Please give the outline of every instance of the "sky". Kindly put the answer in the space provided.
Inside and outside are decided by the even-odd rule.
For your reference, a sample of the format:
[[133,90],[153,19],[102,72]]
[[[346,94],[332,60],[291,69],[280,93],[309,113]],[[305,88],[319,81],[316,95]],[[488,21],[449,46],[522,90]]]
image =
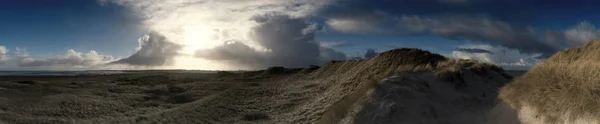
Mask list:
[[323,64],[331,60],[362,59],[369,58],[380,52],[396,48],[418,48],[456,59],[473,59],[502,66],[506,69],[527,69],[558,51],[571,47],[580,46],[591,40],[600,38],[600,33],[595,26],[600,18],[597,14],[600,10],[594,6],[600,3],[592,0],[386,0],[184,0],[3,0],[0,3],[0,70],[63,70],[168,69],[231,70],[262,69],[272,66],[303,67]]

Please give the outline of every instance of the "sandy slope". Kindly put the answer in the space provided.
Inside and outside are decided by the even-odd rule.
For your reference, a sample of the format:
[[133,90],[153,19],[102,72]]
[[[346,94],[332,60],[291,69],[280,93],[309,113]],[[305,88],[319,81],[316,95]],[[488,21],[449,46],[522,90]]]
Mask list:
[[[472,61],[459,61],[451,60],[439,55],[416,49],[398,49],[382,53],[370,59],[364,60],[333,61],[318,69],[285,69],[273,68],[268,70],[255,72],[221,72],[212,74],[183,72],[146,72],[121,75],[73,77],[0,77],[0,122],[11,123],[322,123],[327,124],[336,123],[485,123],[501,115],[511,118],[511,111],[502,106],[496,107],[496,90],[511,78],[497,67]],[[21,82],[25,80],[34,80],[37,82]]]

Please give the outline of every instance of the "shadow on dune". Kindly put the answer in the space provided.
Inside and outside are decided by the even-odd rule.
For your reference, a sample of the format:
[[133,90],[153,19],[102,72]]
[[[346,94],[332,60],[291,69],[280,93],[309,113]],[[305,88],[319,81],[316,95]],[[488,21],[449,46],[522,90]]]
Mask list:
[[496,99],[499,88],[503,86],[510,78],[503,70],[497,68],[492,65],[487,65],[473,61],[463,60],[456,61],[450,60],[450,62],[441,62],[435,67],[413,68],[406,66],[399,68],[395,75],[381,82],[368,97],[361,111],[356,114],[354,122],[358,124],[387,124],[392,123],[415,124],[518,124],[519,122],[514,111],[501,105]]

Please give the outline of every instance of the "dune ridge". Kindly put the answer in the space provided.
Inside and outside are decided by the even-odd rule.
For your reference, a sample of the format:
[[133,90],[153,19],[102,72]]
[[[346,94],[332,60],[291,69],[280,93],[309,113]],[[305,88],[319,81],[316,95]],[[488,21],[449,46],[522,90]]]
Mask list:
[[[306,103],[298,112],[305,114],[293,115],[294,119],[291,123],[347,123],[442,123],[485,123],[490,122],[489,111],[497,104],[496,97],[498,89],[512,78],[504,72],[504,70],[494,65],[482,63],[472,60],[453,60],[442,56],[418,49],[408,49],[404,48],[387,51],[379,54],[371,59],[363,60],[335,61],[327,64],[307,77],[310,79],[315,79],[322,84],[330,85],[330,88],[321,95],[314,98],[316,100]],[[417,103],[412,106],[389,108],[374,107],[384,104],[405,104],[401,101],[412,97],[423,98],[410,101],[406,104]],[[443,109],[435,110],[430,114],[421,115],[420,108],[424,111],[434,108],[446,108],[462,106],[452,110]],[[383,96],[392,94],[398,96],[391,99]],[[428,99],[440,103],[425,103]],[[402,111],[406,108],[414,108],[418,110]],[[402,116],[418,115],[413,119]],[[442,102],[459,102],[446,105]],[[401,111],[396,113],[382,112],[383,111]],[[460,121],[476,118],[480,120]],[[448,96],[442,94],[451,94],[456,96]],[[469,104],[469,100],[477,100]],[[423,94],[415,97],[414,94]],[[429,104],[421,106],[417,104]],[[455,116],[459,114],[462,118]],[[504,118],[510,120],[515,118]],[[395,86],[395,89],[388,89]],[[436,99],[445,99],[436,101]],[[390,100],[399,100],[390,102]]]

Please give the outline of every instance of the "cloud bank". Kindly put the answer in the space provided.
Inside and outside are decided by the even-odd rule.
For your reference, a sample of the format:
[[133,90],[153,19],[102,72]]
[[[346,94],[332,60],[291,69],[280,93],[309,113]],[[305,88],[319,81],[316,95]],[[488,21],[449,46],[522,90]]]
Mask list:
[[376,50],[373,49],[367,49],[363,57],[364,58],[370,58],[375,57],[378,53],[374,51]]
[[64,54],[61,55],[48,57],[30,56],[27,49],[18,47],[13,50],[10,50],[5,47],[0,45],[0,68],[5,69],[35,69],[50,70],[59,69],[63,70],[94,69],[110,69],[112,68],[106,65],[111,62],[116,60],[110,55],[99,53],[94,50],[90,50],[89,52],[85,53],[79,52],[72,49],[67,50]]
[[264,49],[254,49],[240,41],[229,41],[220,46],[209,49],[201,49],[196,52],[196,57],[230,63],[233,64],[243,65],[247,68],[263,68],[271,66],[298,67],[305,67],[314,64],[321,64],[329,60],[337,60],[346,59],[345,54],[336,51],[328,47],[322,47],[320,43],[315,40],[315,32],[319,30],[318,26],[308,22],[301,18],[294,18],[288,15],[274,13],[256,16],[252,19],[258,23],[250,32],[251,39]]
[[[240,0],[225,0],[221,1],[203,0],[176,0],[172,1],[154,0],[101,0],[103,4],[112,3],[131,8],[144,18],[144,24],[155,32],[147,37],[155,37],[140,43],[140,47],[135,54],[113,63],[143,66],[161,66],[172,65],[176,68],[187,68],[179,65],[212,65],[216,63],[225,63],[239,68],[254,69],[272,66],[302,67],[312,64],[318,64],[331,60],[347,58],[345,54],[334,50],[344,44],[315,41],[315,34],[322,29],[345,33],[373,34],[378,33],[405,35],[428,35],[441,37],[451,40],[488,44],[488,47],[476,48],[456,48],[452,54],[462,58],[475,58],[494,63],[519,63],[521,59],[498,60],[508,54],[518,56],[526,63],[533,62],[546,58],[556,52],[565,48],[582,44],[591,39],[597,39],[599,33],[591,23],[584,22],[566,31],[538,30],[522,24],[516,24],[512,22],[528,22],[533,13],[517,1],[477,0],[427,0],[421,1],[401,0],[397,1],[379,0],[368,1],[358,0],[304,0],[292,1],[258,0],[254,1]],[[314,17],[325,19],[323,25],[306,20]],[[367,58],[374,55],[375,51],[367,51],[363,57]],[[514,51],[506,53],[500,51]],[[506,11],[507,7],[513,9]]]
[[525,53],[540,53],[545,57],[550,56],[560,49],[551,45],[544,39],[540,38],[540,36],[535,30],[524,28],[521,29],[514,27],[507,23],[500,21],[491,20],[484,18],[462,17],[463,16],[442,17],[426,18],[415,16],[403,16],[399,24],[400,26],[408,29],[408,31],[429,33],[456,40],[466,40],[487,43],[493,45],[500,45],[512,49],[516,49]]
[[7,47],[2,46],[0,46],[0,65],[2,65],[6,64],[7,60],[8,62],[8,57],[7,55],[9,51],[9,50],[5,48]]
[[511,49],[504,47],[500,46],[482,45],[465,45],[455,49],[451,54],[453,58],[462,59],[471,59],[478,60],[482,62],[491,63],[496,64],[502,66],[507,69],[525,70],[530,68],[542,59],[538,59],[541,54],[530,54],[522,53],[517,50]]
[[30,57],[22,57],[19,59],[19,63],[18,63],[20,67],[34,67],[47,66],[45,67],[52,66],[75,67],[84,67],[95,66],[105,64],[113,60],[113,58],[114,57],[100,54],[93,50],[87,53],[84,53],[78,52],[72,49],[69,49],[65,55],[54,58],[44,59],[37,59]]
[[161,66],[171,64],[173,64],[173,58],[178,55],[178,51],[182,48],[182,46],[171,42],[167,40],[167,38],[161,35],[156,32],[151,32],[146,35],[138,39],[138,47],[136,52],[132,55],[128,57],[112,62],[112,64],[124,64],[138,66]]
[[[570,29],[563,31],[548,31],[545,35],[544,39],[546,44],[557,49],[545,54],[542,52],[534,52],[523,50],[528,48],[513,49],[515,48],[503,47],[506,45],[469,45],[457,48],[452,52],[453,57],[465,59],[476,59],[485,62],[498,64],[510,69],[527,69],[544,59],[548,56],[559,50],[569,47],[575,47],[580,46],[592,40],[596,40],[600,39],[600,31],[597,31],[595,26],[587,21],[584,21]],[[535,46],[530,46],[530,48],[536,48],[536,44]]]
[[225,0],[221,1],[205,0],[182,0],[172,1],[150,0],[105,0],[103,4],[112,3],[130,8],[145,18],[144,24],[156,33],[164,36],[160,43],[153,43],[158,41],[150,40],[155,46],[146,46],[150,49],[156,49],[165,50],[164,43],[178,44],[182,46],[169,48],[165,51],[147,50],[143,47],[130,57],[114,62],[135,65],[163,66],[171,64],[176,68],[188,68],[180,65],[189,65],[193,63],[197,65],[205,65],[219,63],[227,63],[226,66],[233,66],[246,69],[257,69],[271,66],[304,67],[315,64],[319,64],[332,59],[346,59],[345,54],[338,52],[331,47],[322,47],[315,39],[315,32],[321,30],[319,25],[306,21],[306,17],[314,16],[314,12],[331,1],[329,0],[310,0],[288,1],[266,0],[249,1],[245,0]]
[[587,21],[584,21],[582,22],[571,29],[565,31],[564,34],[567,40],[571,41],[570,44],[573,45],[578,45],[576,46],[582,45],[591,40],[593,40],[600,39],[600,31],[598,31],[594,25]]
[[[588,40],[598,38],[598,32],[592,24],[585,22],[565,31],[538,30],[516,22],[527,22],[533,12],[517,1],[481,0],[399,0],[395,1],[385,0],[296,0],[292,1],[280,0],[99,0],[101,5],[116,4],[129,8],[142,18],[144,24],[151,32],[138,40],[139,45],[136,52],[126,58],[118,59],[109,63],[122,65],[157,68],[163,67],[185,69],[217,69],[224,68],[257,69],[272,66],[303,67],[314,64],[320,64],[330,60],[347,59],[347,55],[335,49],[345,46],[349,43],[316,41],[315,36],[321,30],[330,30],[340,33],[368,34],[381,33],[401,36],[422,35],[436,36],[452,40],[488,44],[490,47],[458,48],[452,52],[463,58],[477,58],[496,63],[516,63],[516,58],[505,61],[496,59],[502,57],[504,53],[496,53],[500,50],[510,51],[521,56],[533,55],[539,59],[544,59],[559,50],[584,43]],[[45,58],[21,57],[19,65],[32,67],[57,65],[88,66],[98,64],[85,61],[66,60],[70,54],[56,58]],[[372,49],[354,58],[369,58],[377,53]],[[0,49],[0,63],[10,57]],[[189,68],[195,65],[199,68]]]
[[386,20],[374,16],[372,17],[350,18],[333,18],[329,19],[326,23],[330,28],[336,31],[347,33],[383,33],[387,32],[385,29],[379,28]]
[[332,42],[323,41],[319,42],[320,46],[323,47],[332,48],[343,47],[354,46],[354,44],[342,41]]
[[[463,41],[487,44],[497,49],[503,49],[514,52],[510,54],[521,56],[535,55],[538,59],[545,59],[560,50],[570,47],[581,45],[590,40],[599,39],[600,34],[593,25],[585,21],[571,29],[563,30],[539,30],[526,25],[534,23],[536,13],[528,9],[528,5],[515,1],[485,0],[426,0],[420,1],[400,0],[396,1],[378,0],[367,1],[355,0],[347,0],[343,1],[334,1],[328,8],[320,9],[317,15],[327,19],[327,27],[339,32],[368,34],[375,33],[390,33],[407,36],[418,35],[438,36],[454,41]],[[505,54],[482,51],[487,49],[464,49],[460,48],[452,53],[460,53],[462,58],[502,58]],[[525,59],[526,63],[538,61]],[[519,62],[512,59],[508,63]],[[491,61],[497,59],[486,59]],[[486,57],[481,57],[484,53]]]

